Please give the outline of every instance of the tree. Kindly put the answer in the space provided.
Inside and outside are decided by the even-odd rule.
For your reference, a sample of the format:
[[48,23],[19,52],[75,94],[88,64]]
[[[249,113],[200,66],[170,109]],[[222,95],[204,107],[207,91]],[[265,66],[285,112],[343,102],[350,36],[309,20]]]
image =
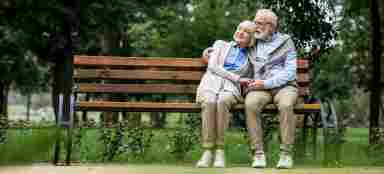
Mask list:
[[45,82],[49,81],[49,74],[48,70],[49,70],[47,66],[42,66],[38,61],[37,57],[35,56],[30,52],[26,52],[24,56],[25,56],[25,61],[21,63],[20,67],[22,67],[18,72],[17,70],[17,75],[15,81],[15,87],[22,95],[27,97],[26,106],[27,109],[26,120],[30,120],[31,99],[33,94],[34,94],[42,92],[47,92],[48,90],[49,84]]
[[370,144],[377,144],[379,139],[379,116],[380,118],[381,91],[380,79],[381,73],[380,68],[381,64],[382,50],[382,35],[381,30],[382,30],[380,25],[381,21],[380,10],[383,10],[384,7],[379,7],[380,4],[378,0],[369,0],[370,16],[371,29],[370,50],[370,55],[372,60],[373,66],[372,76],[370,89],[371,93],[370,100],[370,133],[369,140]]
[[328,16],[332,7],[331,1],[318,0],[316,1],[305,1],[297,0],[293,1],[271,0],[263,0],[263,7],[270,8],[276,12],[280,19],[280,30],[290,34],[292,36],[295,43],[296,47],[300,48],[311,47],[318,47],[324,49],[330,47],[330,41],[335,38],[336,34],[335,29],[331,23],[333,19]]
[[7,118],[8,116],[7,108],[8,100],[7,102],[8,93],[10,89],[12,83],[18,75],[16,72],[21,68],[20,62],[23,62],[23,48],[18,45],[18,33],[11,30],[5,26],[0,26],[0,51],[2,54],[0,55],[1,59],[0,64],[0,101],[1,105],[0,110],[0,115],[1,115]]
[[378,139],[379,131],[379,122],[380,114],[379,109],[382,102],[380,98],[381,94],[380,76],[381,76],[380,68],[382,52],[382,28],[380,24],[383,20],[380,14],[384,14],[383,3],[379,1],[372,0],[368,1],[346,0],[344,3],[344,19],[342,23],[342,34],[343,46],[345,49],[345,53],[349,56],[352,61],[350,65],[357,87],[365,89],[366,91],[370,91],[370,113],[369,117],[370,127],[369,140],[370,144],[376,144]]

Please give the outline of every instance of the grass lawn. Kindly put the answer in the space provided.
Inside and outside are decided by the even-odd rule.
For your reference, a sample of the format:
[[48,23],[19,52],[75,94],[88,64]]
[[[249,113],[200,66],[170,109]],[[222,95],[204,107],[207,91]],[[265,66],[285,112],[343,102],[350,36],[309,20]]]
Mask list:
[[[324,140],[321,129],[318,133],[316,150],[310,143],[304,146],[302,142],[296,145],[295,160],[295,166],[299,168],[316,167],[316,168],[327,167],[367,167],[378,166],[384,167],[384,158],[380,155],[373,155],[368,158],[368,129],[362,128],[347,128],[345,141],[340,146],[324,145]],[[12,129],[7,131],[8,137],[6,143],[0,145],[0,164],[6,164],[4,165],[26,163],[46,162],[51,160],[53,155],[52,151],[55,138],[55,129],[42,129],[28,130]],[[151,145],[142,156],[138,157],[129,153],[123,153],[114,157],[108,164],[117,164],[124,163],[135,164],[180,165],[193,166],[202,152],[198,143],[185,155],[183,159],[178,159],[171,153],[170,138],[165,135],[173,133],[174,129],[155,129],[153,138]],[[226,158],[228,167],[248,167],[250,164],[250,158],[246,139],[240,131],[232,129],[226,132]],[[96,129],[87,129],[83,134],[80,148],[74,148],[73,159],[86,163],[100,163],[102,158],[102,154],[104,147],[99,139],[100,135],[100,131]],[[278,139],[275,134],[272,139],[267,145],[267,152],[268,167],[274,167],[278,158]],[[376,153],[383,154],[384,150]],[[63,151],[62,157],[65,156]],[[299,138],[298,141],[303,141]]]

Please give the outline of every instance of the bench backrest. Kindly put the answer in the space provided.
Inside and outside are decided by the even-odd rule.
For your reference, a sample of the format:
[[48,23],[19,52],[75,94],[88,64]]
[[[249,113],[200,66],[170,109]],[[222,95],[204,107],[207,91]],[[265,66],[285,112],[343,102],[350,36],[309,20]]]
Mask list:
[[[207,67],[200,58],[171,58],[149,57],[124,57],[102,56],[90,56],[76,55],[74,58],[74,81],[76,93],[111,93],[134,94],[170,94],[194,96],[198,85]],[[299,89],[299,96],[305,96],[310,94],[309,88],[310,78],[308,71],[309,67],[309,61],[304,59],[298,59],[297,64],[297,73]]]

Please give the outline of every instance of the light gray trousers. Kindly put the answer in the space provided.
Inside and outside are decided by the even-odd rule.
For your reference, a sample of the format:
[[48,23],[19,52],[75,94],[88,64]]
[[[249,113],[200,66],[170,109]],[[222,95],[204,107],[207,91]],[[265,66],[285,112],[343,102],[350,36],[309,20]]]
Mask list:
[[296,87],[291,86],[287,86],[277,90],[268,90],[252,91],[247,94],[245,100],[245,106],[246,120],[250,141],[251,149],[256,152],[263,152],[263,133],[261,117],[262,116],[261,112],[264,106],[272,101],[278,107],[279,113],[280,132],[282,144],[280,146],[282,150],[290,151],[295,139],[295,134],[296,122],[295,115],[293,110],[297,100],[298,96],[298,91]]
[[208,92],[204,92],[201,103],[202,111],[201,109],[202,127],[202,144],[203,148],[209,149],[216,148],[224,148],[224,134],[225,130],[228,126],[231,115],[230,110],[233,105],[237,103],[235,96],[230,92],[224,91],[217,94]]

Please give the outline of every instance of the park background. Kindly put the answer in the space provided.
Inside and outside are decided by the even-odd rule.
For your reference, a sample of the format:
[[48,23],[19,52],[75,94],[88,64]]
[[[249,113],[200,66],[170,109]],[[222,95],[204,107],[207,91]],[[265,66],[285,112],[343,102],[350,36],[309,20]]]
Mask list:
[[[72,27],[77,29],[73,36],[75,54],[153,57],[200,57],[203,49],[211,45],[216,39],[231,40],[237,24],[244,19],[252,20],[257,8],[272,8],[280,18],[280,30],[293,36],[300,57],[304,57],[312,61],[312,86],[313,98],[327,99],[333,101],[336,109],[338,125],[329,143],[325,143],[325,131],[318,131],[315,141],[300,139],[301,129],[297,130],[298,138],[295,158],[297,166],[343,167],[348,166],[384,166],[384,158],[376,154],[384,153],[383,116],[383,106],[380,100],[374,100],[373,89],[382,86],[373,67],[378,58],[372,56],[375,51],[381,53],[382,39],[375,43],[374,38],[382,38],[383,34],[376,28],[384,25],[384,11],[384,2],[377,0],[375,6],[370,5],[371,1],[345,0],[260,0],[256,1],[246,0],[115,0],[80,0],[79,9],[76,13],[67,8],[69,1],[49,0],[2,0],[0,4],[0,53],[1,124],[0,163],[7,165],[25,163],[48,162],[52,160],[55,131],[55,117],[53,111],[51,96],[55,64],[65,57],[63,47],[65,41],[63,34],[67,23]],[[199,114],[163,113],[135,113],[115,115],[111,120],[107,113],[88,113],[85,117],[79,112],[75,119],[76,125],[73,161],[88,163],[156,163],[193,165],[200,153],[199,142]],[[244,115],[234,114],[226,139],[227,159],[229,165],[249,166],[250,160],[244,126]],[[276,162],[278,138],[276,129],[272,129],[268,143],[270,167]],[[381,111],[375,113],[372,109],[372,103],[377,103]],[[162,96],[152,96],[152,98],[163,100]],[[372,43],[379,44],[372,47]]]

